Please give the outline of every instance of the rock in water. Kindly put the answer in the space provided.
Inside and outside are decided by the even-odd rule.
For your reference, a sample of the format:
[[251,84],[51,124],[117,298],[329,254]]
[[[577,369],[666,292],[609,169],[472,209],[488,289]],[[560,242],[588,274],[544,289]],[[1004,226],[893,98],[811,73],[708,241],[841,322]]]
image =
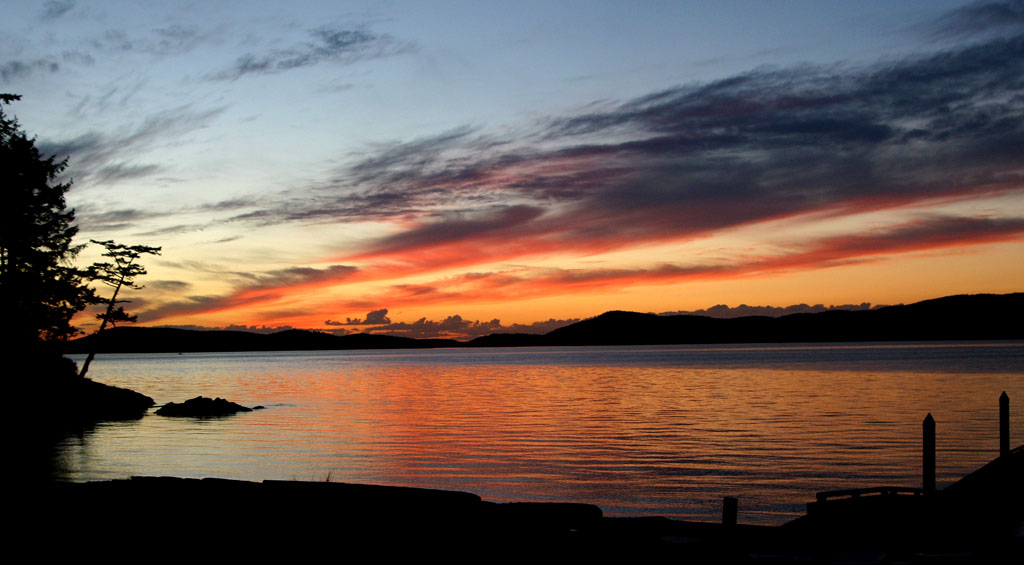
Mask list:
[[248,412],[252,409],[227,400],[222,398],[211,399],[203,396],[199,396],[180,403],[169,402],[157,410],[156,414],[165,416],[180,417],[214,417],[225,416],[240,412]]

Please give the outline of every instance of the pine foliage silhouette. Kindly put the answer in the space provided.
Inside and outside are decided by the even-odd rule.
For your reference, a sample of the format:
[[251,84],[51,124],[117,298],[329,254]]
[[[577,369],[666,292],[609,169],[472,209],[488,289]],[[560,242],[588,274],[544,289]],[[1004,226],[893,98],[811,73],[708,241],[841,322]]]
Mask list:
[[16,120],[3,112],[3,106],[21,98],[12,94],[0,94],[0,236],[0,312],[4,317],[4,340],[6,345],[19,352],[50,350],[47,346],[74,336],[78,332],[71,324],[72,317],[96,299],[83,274],[71,263],[84,246],[71,244],[76,231],[74,210],[66,209],[65,195],[71,184],[56,182],[67,163],[66,159],[57,162],[53,156],[43,157],[36,148],[34,139],[27,136]]

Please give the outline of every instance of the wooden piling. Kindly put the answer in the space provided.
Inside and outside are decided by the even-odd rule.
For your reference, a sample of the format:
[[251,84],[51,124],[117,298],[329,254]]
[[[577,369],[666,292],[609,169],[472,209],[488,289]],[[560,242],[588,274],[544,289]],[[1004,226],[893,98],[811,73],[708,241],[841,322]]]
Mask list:
[[1009,399],[1007,394],[1004,390],[999,398],[999,453],[1000,457],[1006,456],[1009,452]]
[[724,497],[723,502],[723,513],[722,522],[724,526],[734,526],[737,524],[738,508],[738,499],[734,497]]
[[929,412],[923,422],[923,489],[926,494],[934,493],[936,485],[936,455],[935,432],[935,421]]

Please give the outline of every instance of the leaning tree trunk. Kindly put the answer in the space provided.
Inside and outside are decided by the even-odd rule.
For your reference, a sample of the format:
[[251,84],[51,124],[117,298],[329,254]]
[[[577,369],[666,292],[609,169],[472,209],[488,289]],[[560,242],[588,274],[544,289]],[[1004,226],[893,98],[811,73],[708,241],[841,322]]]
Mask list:
[[[94,335],[99,335],[105,328],[109,320],[115,304],[117,295],[125,279],[122,277],[114,291],[107,306],[106,312],[102,319],[101,325]],[[88,355],[79,374],[79,378],[84,378],[92,361],[95,356],[95,347]]]

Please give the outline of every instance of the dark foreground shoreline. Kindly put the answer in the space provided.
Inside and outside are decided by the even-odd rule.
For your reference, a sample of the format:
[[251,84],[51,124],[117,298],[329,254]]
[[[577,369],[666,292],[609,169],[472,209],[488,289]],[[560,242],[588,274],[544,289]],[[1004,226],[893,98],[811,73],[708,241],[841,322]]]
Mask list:
[[467,492],[326,482],[278,481],[253,482],[232,480],[149,477],[86,483],[50,483],[32,491],[20,525],[34,525],[25,535],[41,532],[70,544],[69,549],[102,542],[126,551],[190,552],[204,539],[201,561],[258,557],[297,558],[357,558],[356,550],[374,558],[436,555],[474,560],[580,558],[597,561],[663,558],[686,562],[916,562],[934,563],[1019,562],[1024,555],[1024,484],[1024,449],[1022,445],[945,489],[930,494],[878,491],[811,503],[807,515],[779,527],[680,521],[658,517],[636,518],[605,517],[596,505],[565,503],[493,503]]

